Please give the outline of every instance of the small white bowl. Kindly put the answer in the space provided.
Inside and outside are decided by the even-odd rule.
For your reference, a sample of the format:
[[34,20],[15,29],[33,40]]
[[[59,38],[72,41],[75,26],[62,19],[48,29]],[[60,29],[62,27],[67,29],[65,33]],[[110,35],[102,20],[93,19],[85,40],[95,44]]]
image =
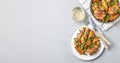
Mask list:
[[[80,6],[79,7],[75,7],[72,11],[72,18],[77,22],[83,22],[85,18],[85,13],[84,9]],[[81,19],[77,18],[79,19],[75,18],[74,14],[76,10],[80,10],[82,14],[83,15],[79,18]]]

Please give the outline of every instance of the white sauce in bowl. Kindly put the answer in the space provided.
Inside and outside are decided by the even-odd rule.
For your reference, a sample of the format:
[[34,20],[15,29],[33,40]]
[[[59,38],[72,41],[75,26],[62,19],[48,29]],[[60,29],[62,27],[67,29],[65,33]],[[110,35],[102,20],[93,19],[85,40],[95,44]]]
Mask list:
[[83,21],[84,17],[85,19],[85,14],[84,10],[79,7],[75,7],[77,8],[74,8],[72,12],[72,16],[75,21]]

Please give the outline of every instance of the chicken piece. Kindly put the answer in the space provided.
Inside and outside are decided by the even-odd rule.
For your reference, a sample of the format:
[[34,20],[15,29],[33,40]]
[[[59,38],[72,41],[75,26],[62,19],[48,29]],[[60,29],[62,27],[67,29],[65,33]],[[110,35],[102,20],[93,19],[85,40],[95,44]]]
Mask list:
[[77,41],[81,42],[81,38],[83,34],[83,32],[80,32],[77,37]]
[[88,39],[89,38],[93,38],[94,36],[94,31],[91,30],[89,33]]
[[98,47],[97,49],[95,48],[90,48],[92,49],[87,49],[87,53],[91,55],[97,52],[98,51]]
[[87,53],[91,55],[94,53],[93,49],[87,49]]
[[91,45],[91,41],[89,39],[87,42],[87,46],[90,46]]
[[91,30],[89,28],[85,28],[85,32],[84,35],[88,35],[86,34]]
[[84,34],[85,30],[83,27],[80,31],[79,29],[80,33],[77,34],[77,37],[76,37],[79,42],[81,42],[81,38]]
[[108,6],[106,0],[102,0],[102,4],[105,9],[108,10]]
[[94,16],[98,19],[103,20],[106,15],[105,11],[103,10],[95,10],[94,12]]
[[86,50],[91,44],[91,41],[89,40],[88,40],[86,45],[85,46]]
[[95,44],[99,41],[97,37],[96,36],[92,42],[93,43]]
[[75,49],[81,54],[85,54],[84,50],[83,50],[78,46],[76,46]]
[[97,52],[98,50],[99,49],[94,47],[90,49],[94,50],[93,51],[93,54]]
[[97,45],[98,44],[94,45],[94,48],[98,49],[100,47]]
[[116,14],[118,11],[119,7],[116,3],[116,5],[112,5],[114,6],[109,7],[108,12],[108,14]]
[[85,28],[84,34],[81,38],[81,43],[84,43],[87,39],[87,33],[88,33],[90,29],[89,28]]
[[81,43],[84,43],[86,41],[87,37],[87,35],[83,35],[81,38]]

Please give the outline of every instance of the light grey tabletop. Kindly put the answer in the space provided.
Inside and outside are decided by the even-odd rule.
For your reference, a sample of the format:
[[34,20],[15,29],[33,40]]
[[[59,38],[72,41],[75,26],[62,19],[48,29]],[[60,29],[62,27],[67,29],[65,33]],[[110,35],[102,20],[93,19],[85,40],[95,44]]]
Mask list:
[[70,34],[74,29],[80,25],[80,24],[73,21],[71,17],[71,11],[76,4],[78,4],[78,1],[76,0],[0,0],[0,63],[119,63],[120,61],[120,49],[120,37],[119,39],[120,33],[120,27],[113,26],[110,30],[105,32],[105,35],[112,41],[112,45],[110,50],[105,50],[102,55],[98,58],[94,60],[90,61],[86,61],[80,60],[73,56],[71,52],[70,51],[68,44],[70,42],[69,40]]

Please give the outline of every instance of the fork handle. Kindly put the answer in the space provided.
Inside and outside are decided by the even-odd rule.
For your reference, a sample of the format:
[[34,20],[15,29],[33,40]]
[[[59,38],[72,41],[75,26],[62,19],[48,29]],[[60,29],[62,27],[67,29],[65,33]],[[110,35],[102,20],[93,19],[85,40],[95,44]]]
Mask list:
[[99,35],[97,36],[101,36],[99,37],[105,41],[107,45],[111,45],[111,42],[102,34],[98,31],[95,32]]
[[103,39],[101,39],[103,44],[105,48],[105,49],[109,49],[108,45],[107,45]]

